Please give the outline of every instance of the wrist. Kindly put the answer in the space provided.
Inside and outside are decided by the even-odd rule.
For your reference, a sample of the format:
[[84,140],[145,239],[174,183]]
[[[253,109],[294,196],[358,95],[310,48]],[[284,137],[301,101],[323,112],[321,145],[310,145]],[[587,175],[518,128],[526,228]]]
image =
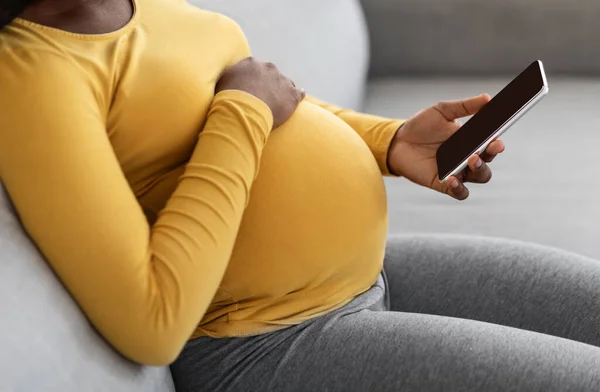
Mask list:
[[401,171],[397,166],[399,145],[400,143],[398,135],[399,131],[404,124],[402,124],[398,129],[394,135],[389,146],[387,156],[387,166],[388,170],[392,175],[397,176],[401,176]]

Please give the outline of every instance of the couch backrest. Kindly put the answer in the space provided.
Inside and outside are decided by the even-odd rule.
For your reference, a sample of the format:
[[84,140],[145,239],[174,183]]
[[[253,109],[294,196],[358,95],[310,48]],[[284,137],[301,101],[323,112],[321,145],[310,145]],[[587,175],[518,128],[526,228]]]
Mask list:
[[23,230],[0,183],[0,318],[0,390],[14,392],[42,391],[47,392],[86,391],[135,392],[165,392],[174,390],[168,368],[154,368],[138,366],[124,359],[111,349],[90,325],[74,301],[66,291]]
[[542,59],[549,73],[592,74],[600,75],[600,52],[597,47],[600,34],[600,1],[595,0],[362,0],[370,31],[372,51],[372,74],[376,76],[391,76],[413,74],[457,74],[464,75],[510,73],[518,72],[535,59]]
[[262,60],[274,62],[287,75],[293,78],[299,86],[306,88],[307,92],[329,102],[355,109],[361,107],[368,68],[368,38],[361,8],[358,0],[189,0],[190,3],[204,9],[225,14],[239,23],[248,37],[254,55]]

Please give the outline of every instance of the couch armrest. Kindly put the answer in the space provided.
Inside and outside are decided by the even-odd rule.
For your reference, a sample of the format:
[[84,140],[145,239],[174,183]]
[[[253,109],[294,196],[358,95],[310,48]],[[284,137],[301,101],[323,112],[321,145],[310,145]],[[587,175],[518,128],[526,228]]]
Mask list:
[[600,53],[597,49],[597,39],[600,35],[600,24],[597,20],[600,10],[600,3],[596,0],[400,0],[362,0],[371,36],[371,76],[386,76],[402,74],[484,74],[515,73],[536,59],[542,59],[550,72],[578,74],[600,74]]

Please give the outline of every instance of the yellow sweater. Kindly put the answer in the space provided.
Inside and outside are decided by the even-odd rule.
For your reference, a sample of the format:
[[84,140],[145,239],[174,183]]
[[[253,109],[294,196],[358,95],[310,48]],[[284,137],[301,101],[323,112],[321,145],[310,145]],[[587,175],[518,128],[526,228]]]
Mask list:
[[0,175],[26,228],[45,257],[96,328],[120,353],[137,362],[158,365],[173,362],[190,336],[241,336],[262,333],[298,323],[340,307],[371,286],[381,270],[387,229],[387,207],[383,181],[388,145],[401,122],[346,111],[308,97],[285,125],[272,131],[272,116],[268,107],[256,98],[240,91],[225,91],[214,96],[214,86],[224,68],[250,55],[247,42],[239,27],[228,18],[171,0],[144,0],[136,5],[135,15],[128,25],[114,33],[99,35],[73,34],[17,19],[0,32]]

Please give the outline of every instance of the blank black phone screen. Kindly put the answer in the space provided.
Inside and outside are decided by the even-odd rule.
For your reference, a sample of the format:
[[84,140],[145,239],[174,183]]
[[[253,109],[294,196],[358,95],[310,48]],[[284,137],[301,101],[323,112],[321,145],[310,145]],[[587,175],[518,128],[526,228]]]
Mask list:
[[443,179],[459,166],[466,159],[476,152],[500,128],[535,97],[542,89],[544,85],[543,71],[539,62],[535,61],[502,90],[455,133],[438,148],[437,155],[437,160],[439,179]]

